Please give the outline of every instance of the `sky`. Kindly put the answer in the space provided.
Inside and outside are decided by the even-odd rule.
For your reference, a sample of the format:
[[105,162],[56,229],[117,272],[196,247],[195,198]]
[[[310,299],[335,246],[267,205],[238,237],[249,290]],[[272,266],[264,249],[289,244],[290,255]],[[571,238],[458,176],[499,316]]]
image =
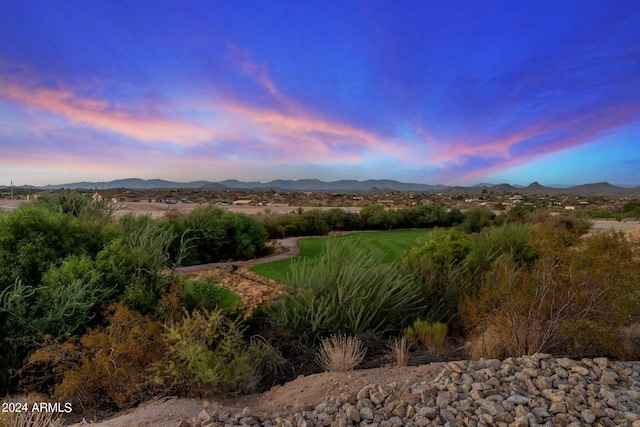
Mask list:
[[640,185],[640,2],[632,0],[603,1],[423,0],[241,0],[214,1],[162,0],[0,1],[0,185],[41,185],[129,178],[164,179],[181,182],[235,180],[264,182],[276,179],[393,179],[405,182],[454,185],[489,183],[572,185],[607,181],[615,184]]

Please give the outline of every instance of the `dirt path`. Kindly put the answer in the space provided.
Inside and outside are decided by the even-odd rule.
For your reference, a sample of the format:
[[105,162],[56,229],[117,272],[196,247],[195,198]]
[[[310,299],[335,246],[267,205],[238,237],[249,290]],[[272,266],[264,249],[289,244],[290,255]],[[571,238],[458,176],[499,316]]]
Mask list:
[[234,266],[234,265],[238,267],[243,266],[249,267],[255,265],[294,257],[299,254],[300,250],[298,244],[298,240],[302,237],[288,237],[290,238],[278,239],[274,242],[275,253],[264,257],[241,261],[222,262],[196,265],[178,268],[177,271],[183,272],[189,274],[199,272],[205,270],[214,270],[222,268],[228,268]]

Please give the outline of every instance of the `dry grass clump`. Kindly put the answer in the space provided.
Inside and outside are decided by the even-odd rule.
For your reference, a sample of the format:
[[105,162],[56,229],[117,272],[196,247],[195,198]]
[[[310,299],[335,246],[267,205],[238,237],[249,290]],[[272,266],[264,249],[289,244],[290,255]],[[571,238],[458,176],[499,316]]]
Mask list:
[[356,337],[338,334],[322,340],[319,352],[316,357],[316,361],[325,371],[332,372],[345,372],[353,369],[361,363],[366,353],[366,348],[363,347],[361,341]]
[[530,342],[539,343],[541,338],[541,333],[539,330],[539,324],[527,324],[527,319],[518,317],[512,318],[505,315],[494,318],[492,322],[485,329],[480,331],[478,335],[470,340],[467,345],[467,352],[470,358],[476,360],[482,357],[492,359],[499,359],[504,358],[508,355],[513,355],[532,354],[532,349],[526,345]]
[[636,360],[640,359],[640,322],[638,323],[634,323],[628,326],[617,328],[616,333],[620,340],[621,345],[620,358],[627,360]]
[[42,411],[33,411],[33,404],[48,401],[44,396],[34,394],[30,394],[25,396],[18,396],[8,397],[2,400],[3,408],[5,403],[14,404],[18,404],[18,407],[10,407],[8,412],[0,411],[0,427],[62,427],[65,425],[61,413]]
[[396,366],[404,367],[408,366],[409,362],[409,347],[410,345],[405,336],[399,339],[395,338],[390,346],[392,356],[396,362]]

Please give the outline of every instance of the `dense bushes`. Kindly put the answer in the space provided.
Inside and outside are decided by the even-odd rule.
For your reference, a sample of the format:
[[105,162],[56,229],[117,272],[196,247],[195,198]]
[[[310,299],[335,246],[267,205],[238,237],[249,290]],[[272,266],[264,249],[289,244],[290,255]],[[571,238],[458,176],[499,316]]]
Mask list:
[[518,263],[513,259],[505,259],[481,275],[479,292],[476,296],[467,298],[462,304],[462,318],[470,329],[470,336],[477,337],[472,341],[471,354],[476,357],[503,357],[540,352],[570,354],[584,356],[603,355],[617,357],[637,357],[637,354],[625,354],[620,351],[625,348],[616,336],[615,328],[626,324],[640,313],[640,286],[637,279],[640,266],[637,256],[637,246],[617,233],[602,233],[586,238],[581,248],[557,246],[529,264]]
[[636,217],[636,218],[640,217],[640,200],[631,200],[627,202],[622,206],[622,216],[625,217]]
[[[187,221],[159,219],[142,216],[126,215],[117,221],[110,217],[111,211],[104,203],[72,193],[66,193],[59,197],[45,198],[23,206],[15,212],[0,214],[0,345],[0,392],[5,393],[16,387],[17,377],[13,372],[21,368],[29,354],[46,338],[58,343],[109,322],[103,315],[108,304],[117,301],[141,315],[159,315],[160,302],[167,293],[172,269],[186,257],[196,243],[205,255],[208,247],[219,248],[217,258],[235,259],[259,256],[268,252],[266,231],[256,220],[243,215],[220,212],[210,208],[197,209]],[[214,286],[188,282],[180,287],[179,310],[213,309],[223,304],[230,294],[216,291]],[[188,237],[188,233],[197,233],[197,238]]]
[[464,223],[465,216],[460,210],[453,208],[447,212],[440,205],[421,205],[398,209],[388,209],[380,205],[368,205],[362,207],[359,213],[353,213],[337,208],[327,210],[313,209],[305,212],[301,211],[285,215],[261,215],[259,218],[271,238],[281,238],[291,236],[308,236],[323,235],[331,231],[376,230],[383,230],[413,228],[426,228],[455,226]]
[[239,260],[255,258],[268,254],[271,250],[266,244],[268,233],[264,225],[253,218],[245,215],[227,212],[223,210],[209,206],[200,206],[189,213],[170,218],[168,221],[174,233],[173,241],[170,247],[174,258],[180,259],[183,265],[190,265],[230,260]]

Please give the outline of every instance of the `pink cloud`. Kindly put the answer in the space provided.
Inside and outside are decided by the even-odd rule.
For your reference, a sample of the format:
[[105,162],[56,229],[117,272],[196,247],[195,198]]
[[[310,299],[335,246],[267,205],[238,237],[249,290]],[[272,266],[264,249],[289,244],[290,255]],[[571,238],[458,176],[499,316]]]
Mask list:
[[[244,145],[251,149],[244,154],[250,158],[255,151],[280,159],[284,162],[294,160],[327,160],[355,162],[369,156],[411,157],[410,153],[396,144],[364,129],[317,117],[285,98],[271,81],[265,68],[246,60],[241,65],[262,83],[275,98],[285,106],[285,112],[252,106],[227,99],[212,100],[204,103],[197,100],[190,100],[174,107],[176,111],[198,111],[198,122],[165,117],[161,112],[142,112],[120,105],[115,106],[105,100],[83,97],[70,88],[55,89],[39,86],[25,80],[0,78],[0,97],[22,106],[27,109],[62,116],[72,124],[119,134],[144,144],[156,146],[160,143],[192,149],[200,147],[217,147],[218,153],[224,153],[226,147],[236,151]],[[209,124],[206,117],[211,117]]]
[[148,143],[163,141],[169,141],[181,144],[188,145],[211,138],[216,134],[215,130],[201,125],[159,117],[150,117],[138,116],[125,110],[112,108],[106,101],[80,97],[70,89],[53,89],[41,87],[34,87],[24,82],[19,83],[0,78],[0,97],[21,105],[27,108],[64,116],[71,124],[77,124],[121,134],[134,139]]
[[[486,148],[486,152],[477,152],[477,157],[499,159],[487,166],[469,169],[469,164],[465,165],[465,171],[450,182],[457,183],[463,183],[474,182],[479,178],[528,163],[544,155],[569,149],[590,142],[600,135],[625,125],[640,112],[640,106],[622,108],[605,108],[599,111],[593,111],[562,121],[551,120],[547,123],[535,125],[518,134],[481,146]],[[560,134],[550,141],[533,146],[523,151],[520,155],[514,156],[509,151],[520,142],[537,137],[552,137]],[[463,145],[457,150],[453,150],[454,154],[472,157],[475,151]]]

